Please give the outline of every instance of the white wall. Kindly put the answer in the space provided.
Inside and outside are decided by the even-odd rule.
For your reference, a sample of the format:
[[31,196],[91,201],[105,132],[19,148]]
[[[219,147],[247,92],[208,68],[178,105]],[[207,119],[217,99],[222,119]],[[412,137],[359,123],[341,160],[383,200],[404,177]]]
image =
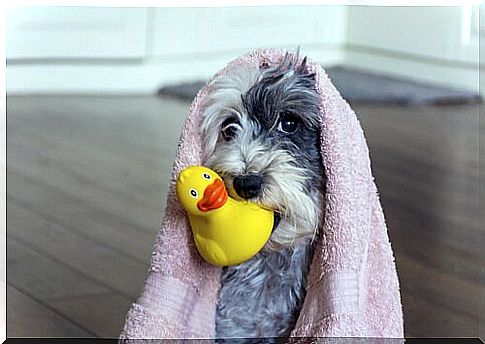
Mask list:
[[346,8],[342,6],[279,6],[273,7],[179,8],[36,8],[18,10],[7,17],[7,88],[9,93],[84,92],[116,92],[153,93],[160,85],[183,80],[207,79],[230,60],[250,50],[267,47],[282,47],[294,49],[300,44],[302,52],[328,65],[342,62],[346,33]]
[[12,60],[30,59],[32,63],[40,63],[42,59],[65,59],[110,58],[144,58],[147,43],[145,37],[147,29],[147,10],[143,8],[134,8],[68,7],[25,7],[11,11],[7,17],[7,59]]
[[478,90],[478,13],[475,9],[460,7],[386,7],[364,6],[273,6],[269,7],[185,8],[147,8],[49,7],[23,8],[7,14],[7,89],[9,93],[49,93],[53,92],[112,93],[153,93],[159,86],[185,80],[206,79],[232,59],[249,50],[267,47],[283,47],[293,49],[300,45],[303,53],[326,65],[343,64],[433,83],[474,90]]
[[401,76],[430,83],[440,84],[478,91],[478,50],[479,46],[478,31],[478,16],[477,8],[455,7],[397,7],[351,6],[348,12],[348,33],[345,60],[344,64]]

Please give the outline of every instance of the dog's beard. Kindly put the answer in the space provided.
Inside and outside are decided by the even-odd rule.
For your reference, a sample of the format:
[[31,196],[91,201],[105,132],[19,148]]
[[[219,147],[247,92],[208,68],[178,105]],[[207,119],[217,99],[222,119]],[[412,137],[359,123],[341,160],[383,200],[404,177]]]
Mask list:
[[299,167],[291,153],[278,145],[270,146],[260,140],[252,138],[251,131],[244,130],[236,140],[216,147],[215,151],[206,159],[205,164],[219,173],[224,180],[231,196],[239,198],[233,187],[233,180],[235,176],[243,174],[258,174],[262,176],[264,181],[260,194],[250,200],[253,202],[275,211],[281,216],[281,220],[267,244],[267,248],[277,248],[281,246],[290,246],[306,239],[312,238],[316,233],[321,215],[320,185],[315,185],[315,189],[308,186],[312,178],[307,168]]
[[[234,177],[241,175],[256,174],[262,177],[264,182],[258,195],[249,200],[275,211],[281,216],[281,220],[266,245],[266,249],[277,249],[294,245],[313,238],[319,226],[322,211],[321,170],[320,159],[316,165],[314,159],[289,139],[276,137],[271,134],[278,122],[278,118],[271,119],[275,124],[270,128],[249,115],[248,108],[258,104],[258,85],[266,80],[264,75],[256,66],[250,67],[245,66],[231,74],[216,79],[212,84],[213,90],[210,96],[211,101],[204,111],[202,128],[204,164],[218,172],[224,180],[232,197],[239,198],[233,186]],[[238,133],[232,140],[224,140],[221,135],[224,124],[230,118],[236,119],[229,126]],[[318,144],[312,139],[312,143],[306,145],[309,151],[319,150]],[[287,80],[293,83],[294,71],[290,70]],[[287,85],[283,85],[288,92],[293,91]],[[274,85],[260,84],[268,89]],[[308,125],[316,126],[316,120]],[[302,88],[302,92],[309,93],[307,89]],[[292,65],[283,66],[291,70]],[[246,104],[243,95],[247,96]],[[273,69],[268,73],[274,73]]]

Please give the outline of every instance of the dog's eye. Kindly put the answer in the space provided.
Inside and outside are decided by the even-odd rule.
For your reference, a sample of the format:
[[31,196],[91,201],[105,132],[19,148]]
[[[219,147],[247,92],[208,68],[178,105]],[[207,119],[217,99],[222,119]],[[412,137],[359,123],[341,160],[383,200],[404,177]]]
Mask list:
[[227,118],[223,123],[221,127],[221,134],[225,141],[230,141],[235,138],[238,128],[238,123],[236,119],[234,118]]
[[300,123],[300,119],[296,116],[290,113],[285,113],[281,115],[280,121],[278,125],[278,130],[282,132],[290,134],[291,133],[295,132],[298,128]]

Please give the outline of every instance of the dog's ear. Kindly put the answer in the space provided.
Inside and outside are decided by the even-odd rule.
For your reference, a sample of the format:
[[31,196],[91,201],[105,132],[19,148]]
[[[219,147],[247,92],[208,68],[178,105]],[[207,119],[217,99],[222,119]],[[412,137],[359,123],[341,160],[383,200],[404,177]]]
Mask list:
[[296,70],[298,74],[306,77],[314,81],[316,80],[316,74],[314,73],[309,73],[307,69],[307,65],[308,59],[307,61],[307,56],[305,56],[300,64],[296,69]]
[[303,75],[307,74],[307,56],[305,56],[302,61],[300,65],[296,67],[296,70],[298,74]]

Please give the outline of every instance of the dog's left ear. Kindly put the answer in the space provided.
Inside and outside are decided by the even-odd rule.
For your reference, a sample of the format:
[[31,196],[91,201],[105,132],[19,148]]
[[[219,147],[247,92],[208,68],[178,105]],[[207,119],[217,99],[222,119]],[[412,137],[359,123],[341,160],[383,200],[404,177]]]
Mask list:
[[307,64],[307,56],[305,56],[302,61],[300,65],[301,66],[298,66],[297,70],[298,72],[303,74],[306,70]]
[[307,69],[307,56],[305,56],[299,66],[297,66],[296,71],[299,75],[302,75],[307,77],[313,80],[314,81],[316,81],[316,74],[314,73],[309,73]]

